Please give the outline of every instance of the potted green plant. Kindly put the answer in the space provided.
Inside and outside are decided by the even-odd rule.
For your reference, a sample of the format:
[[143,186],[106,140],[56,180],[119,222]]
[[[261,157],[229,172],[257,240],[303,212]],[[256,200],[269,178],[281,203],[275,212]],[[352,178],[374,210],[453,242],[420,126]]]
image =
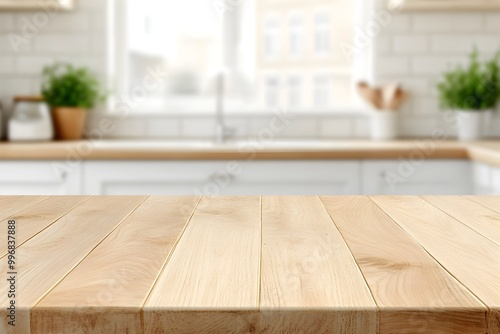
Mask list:
[[439,94],[441,107],[457,111],[458,135],[459,139],[466,141],[477,140],[481,138],[485,112],[493,110],[496,106],[500,95],[499,62],[500,53],[498,53],[490,60],[483,63],[479,61],[477,49],[473,51],[468,67],[458,66],[453,70],[445,73],[443,79],[437,86]]
[[82,138],[83,130],[85,124],[86,112],[94,107],[97,103],[103,99],[100,88],[99,82],[89,69],[84,67],[78,68],[70,64],[62,63],[58,63],[43,68],[43,73],[42,94],[46,102],[51,108],[57,138],[65,140],[76,140]]

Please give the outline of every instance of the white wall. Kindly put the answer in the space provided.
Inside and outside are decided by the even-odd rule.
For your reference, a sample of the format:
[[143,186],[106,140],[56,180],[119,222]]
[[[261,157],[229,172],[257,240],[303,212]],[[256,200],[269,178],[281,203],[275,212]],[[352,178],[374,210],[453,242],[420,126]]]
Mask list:
[[[436,128],[445,129],[450,135],[454,134],[452,123],[443,120],[443,115],[438,109],[435,85],[442,72],[452,64],[465,61],[475,43],[484,55],[492,55],[500,46],[500,13],[449,13],[445,14],[404,13],[393,16],[390,24],[374,39],[374,80],[378,83],[396,81],[401,82],[412,91],[412,100],[402,111],[401,130],[403,136],[428,136]],[[87,65],[104,76],[108,70],[107,65],[106,12],[108,0],[79,0],[77,10],[70,13],[60,13],[39,29],[37,34],[16,53],[8,41],[8,34],[12,32],[20,34],[24,19],[32,22],[35,12],[15,13],[0,13],[0,98],[9,105],[13,95],[38,93],[40,84],[39,75],[43,66],[57,60],[69,60],[80,65]],[[114,119],[115,129],[109,136],[117,138],[150,136],[160,138],[184,137],[197,138],[214,136],[214,122],[212,117],[169,117],[158,115],[152,117],[131,117]],[[341,115],[303,116],[295,119],[286,130],[277,135],[281,137],[324,138],[368,137],[369,132],[369,119],[359,113],[351,117],[348,112]],[[238,136],[243,137],[258,135],[259,131],[268,124],[271,117],[248,115],[227,118],[229,125],[236,127]],[[496,117],[492,123],[492,135],[500,135],[500,117]],[[89,129],[99,127],[100,117],[92,115],[89,119]]]

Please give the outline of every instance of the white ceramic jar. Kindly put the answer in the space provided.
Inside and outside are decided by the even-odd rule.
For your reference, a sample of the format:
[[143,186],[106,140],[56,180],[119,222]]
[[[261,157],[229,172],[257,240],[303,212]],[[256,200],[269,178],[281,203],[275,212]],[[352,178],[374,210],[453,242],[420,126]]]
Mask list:
[[392,140],[398,138],[398,114],[396,111],[388,110],[374,110],[372,115],[371,134],[372,139],[381,141],[384,140]]
[[54,135],[52,120],[48,106],[40,97],[16,97],[14,103],[13,111],[8,126],[8,139],[11,141],[48,141],[53,139]]

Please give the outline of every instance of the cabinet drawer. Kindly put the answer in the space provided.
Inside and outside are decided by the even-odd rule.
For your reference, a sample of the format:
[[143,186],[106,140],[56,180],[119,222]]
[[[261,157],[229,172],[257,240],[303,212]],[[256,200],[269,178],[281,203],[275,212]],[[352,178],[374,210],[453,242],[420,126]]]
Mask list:
[[63,162],[57,161],[45,161],[41,162],[37,161],[2,161],[0,164],[0,195],[75,195],[80,193],[81,171],[80,165],[68,165]]
[[472,172],[470,162],[463,160],[430,160],[415,164],[403,160],[401,161],[366,161],[362,163],[363,185],[363,193],[371,195],[463,195],[472,193],[473,189],[473,184],[470,176]]
[[358,162],[341,161],[329,162],[277,161],[228,161],[208,162],[204,161],[174,162],[89,162],[85,164],[84,173],[85,184],[84,193],[89,194],[118,195],[123,194],[182,195],[204,194],[209,195],[258,195],[355,194],[360,192],[359,175],[360,171]]

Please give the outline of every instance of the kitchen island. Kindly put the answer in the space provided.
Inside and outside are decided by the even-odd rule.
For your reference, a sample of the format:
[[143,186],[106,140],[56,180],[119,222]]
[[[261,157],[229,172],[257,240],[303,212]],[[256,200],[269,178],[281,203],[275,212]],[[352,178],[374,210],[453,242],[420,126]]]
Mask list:
[[[500,197],[380,196],[296,197],[248,196],[241,197],[83,196],[50,197],[38,196],[0,197],[1,218],[0,245],[2,277],[14,277],[16,298],[8,297],[11,285],[2,283],[0,297],[2,320],[1,333],[340,333],[437,333],[500,334]],[[10,229],[15,231],[15,265],[7,262],[7,241]],[[8,326],[8,306],[15,300],[15,327]]]

